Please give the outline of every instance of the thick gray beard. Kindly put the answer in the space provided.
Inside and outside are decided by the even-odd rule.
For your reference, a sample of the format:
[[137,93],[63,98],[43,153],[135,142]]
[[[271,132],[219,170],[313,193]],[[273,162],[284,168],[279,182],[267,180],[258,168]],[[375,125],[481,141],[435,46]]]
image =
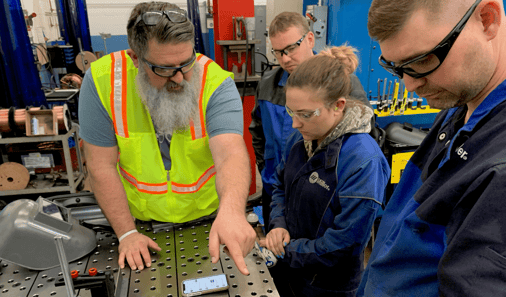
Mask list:
[[193,73],[189,82],[183,79],[181,84],[182,90],[176,91],[169,91],[173,85],[177,84],[169,79],[161,90],[159,90],[151,85],[147,74],[142,65],[139,65],[139,70],[136,79],[136,83],[139,95],[141,96],[143,102],[148,109],[152,119],[156,127],[157,133],[165,135],[172,134],[174,130],[184,130],[188,128],[192,118],[198,114],[198,102],[201,84],[200,79],[201,65],[197,62],[193,68]]

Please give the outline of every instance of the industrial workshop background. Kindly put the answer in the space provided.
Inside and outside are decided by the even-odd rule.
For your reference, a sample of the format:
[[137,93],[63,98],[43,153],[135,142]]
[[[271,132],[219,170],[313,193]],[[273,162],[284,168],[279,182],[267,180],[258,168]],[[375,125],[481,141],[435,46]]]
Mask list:
[[[166,248],[163,255],[153,253],[153,268],[142,272],[118,269],[117,238],[110,228],[91,233],[87,251],[78,243],[74,257],[69,257],[70,265],[56,253],[41,254],[55,246],[53,238],[37,238],[42,232],[17,245],[36,248],[23,255],[14,248],[2,248],[15,241],[20,225],[7,218],[2,221],[2,209],[12,202],[11,211],[34,214],[43,225],[31,224],[40,229],[50,227],[67,229],[64,236],[71,237],[71,222],[64,222],[71,214],[77,226],[97,219],[106,220],[86,184],[86,164],[80,148],[78,105],[82,77],[92,62],[105,55],[128,48],[126,25],[130,12],[140,0],[2,0],[0,7],[0,226],[4,228],[0,234],[0,296],[64,296],[64,283],[56,278],[69,275],[71,270],[91,268],[87,276],[116,273],[116,296],[145,296],[146,291],[163,296],[179,296],[178,282],[195,276],[227,272],[233,277],[229,296],[278,296],[265,262],[253,252],[245,259],[249,267],[255,267],[250,276],[242,275],[226,254],[221,250],[221,269],[210,261],[207,247],[211,225],[209,218],[183,226],[168,225],[140,226],[138,231],[151,237]],[[268,35],[268,25],[277,14],[287,10],[301,13],[306,16],[316,40],[314,49],[317,53],[325,47],[347,43],[358,49],[360,64],[356,72],[375,111],[379,143],[392,169],[389,185],[386,190],[387,201],[399,180],[405,165],[430,128],[439,110],[429,108],[425,99],[407,91],[402,82],[383,69],[377,62],[381,52],[378,44],[367,35],[367,16],[371,0],[177,0],[172,2],[186,10],[196,29],[195,50],[210,57],[226,70],[234,72],[236,85],[242,97],[244,121],[244,138],[249,152],[252,177],[248,210],[262,216],[254,207],[260,205],[261,185],[249,130],[256,86],[266,70],[279,65],[272,53]],[[59,220],[45,217],[41,207],[56,206],[56,212],[65,214]],[[101,296],[108,286],[114,286],[114,280],[101,278],[98,294],[90,293],[81,296]],[[61,237],[56,242],[58,252],[65,255]],[[79,288],[89,288],[91,282],[84,279]],[[162,279],[168,283],[155,286],[153,281]],[[33,200],[25,205],[19,201],[26,198]],[[40,272],[28,265],[40,264]],[[251,224],[261,228],[258,219]],[[57,281],[60,287],[47,283]],[[178,269],[177,261],[185,262]]]

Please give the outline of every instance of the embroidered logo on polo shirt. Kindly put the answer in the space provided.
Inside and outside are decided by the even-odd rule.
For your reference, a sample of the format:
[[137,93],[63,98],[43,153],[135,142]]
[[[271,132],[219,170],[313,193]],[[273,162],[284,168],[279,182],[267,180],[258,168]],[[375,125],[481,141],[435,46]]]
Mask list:
[[462,147],[463,145],[460,146],[460,147],[456,149],[457,154],[464,160],[467,160],[468,158],[468,152],[463,149]]
[[330,191],[330,187],[326,184],[324,180],[320,179],[318,174],[317,172],[313,172],[310,176],[309,178],[309,182],[312,184],[316,183],[324,188],[328,191]]

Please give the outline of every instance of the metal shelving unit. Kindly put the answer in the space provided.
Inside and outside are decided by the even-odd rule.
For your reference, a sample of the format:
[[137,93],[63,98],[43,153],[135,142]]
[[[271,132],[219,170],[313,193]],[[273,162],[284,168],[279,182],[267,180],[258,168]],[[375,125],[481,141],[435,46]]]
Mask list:
[[[27,143],[61,141],[62,143],[67,174],[69,185],[67,186],[58,186],[54,187],[29,189],[18,190],[0,191],[0,196],[5,196],[27,194],[52,193],[55,192],[65,192],[76,193],[77,188],[84,178],[84,174],[79,145],[79,125],[74,124],[70,130],[65,135],[47,136],[18,137],[10,138],[0,139],[0,145],[19,143]],[[74,173],[72,166],[72,162],[68,140],[71,136],[74,138],[76,146],[76,154],[79,167],[79,171]],[[4,154],[1,151],[0,154]]]

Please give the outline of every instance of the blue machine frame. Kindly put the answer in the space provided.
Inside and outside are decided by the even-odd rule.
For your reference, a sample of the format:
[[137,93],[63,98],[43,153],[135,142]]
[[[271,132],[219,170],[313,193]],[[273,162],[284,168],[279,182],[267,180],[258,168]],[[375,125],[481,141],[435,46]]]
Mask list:
[[79,38],[81,41],[81,46],[83,51],[88,51],[93,52],[92,48],[87,9],[86,0],[56,0],[56,5],[61,35],[67,43],[73,46],[74,54],[76,54],[80,52],[79,43]]
[[[320,4],[328,6],[328,20],[327,45],[332,46],[337,46],[347,42],[350,45],[357,48],[360,64],[356,73],[368,95],[369,100],[376,101],[378,96],[377,91],[377,85],[378,79],[387,79],[392,81],[397,78],[385,70],[379,65],[378,61],[381,51],[378,43],[369,37],[367,27],[368,13],[372,0],[325,0]],[[422,116],[414,115],[397,117],[385,117],[376,119],[381,128],[393,121],[409,122],[418,127],[429,128],[432,124],[435,118],[436,114],[427,114]],[[305,9],[309,5],[317,4],[318,0],[304,0],[303,4]],[[427,104],[424,98],[424,105]]]
[[5,91],[4,96],[0,96],[0,106],[5,107],[12,107],[41,106],[47,102],[43,91],[30,42],[21,5],[19,0],[4,0],[0,8],[0,14],[6,18],[0,18],[0,84]]
[[201,24],[200,19],[199,5],[197,0],[187,0],[187,8],[189,17],[193,24],[195,29],[195,39],[194,37],[195,45],[196,52],[206,55],[206,53],[204,45],[204,41],[202,33],[202,28]]

